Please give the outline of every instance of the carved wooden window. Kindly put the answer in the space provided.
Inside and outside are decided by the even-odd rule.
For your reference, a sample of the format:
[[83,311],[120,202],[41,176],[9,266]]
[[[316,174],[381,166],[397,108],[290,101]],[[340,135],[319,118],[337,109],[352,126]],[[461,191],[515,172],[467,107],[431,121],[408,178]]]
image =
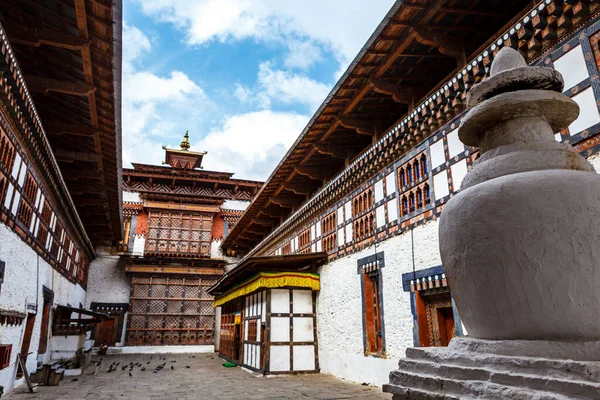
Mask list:
[[152,211],[149,214],[149,225],[145,251],[147,253],[193,255],[210,256],[210,243],[212,239],[212,215],[176,212]]
[[282,255],[286,255],[291,254],[291,243],[289,242],[282,247]]
[[332,252],[336,249],[337,241],[337,233],[335,232],[323,238],[323,251],[328,252],[328,253]]
[[374,213],[373,211],[369,213],[355,219],[354,222],[353,236],[355,242],[360,241],[374,234]]
[[301,249],[301,250],[310,245],[310,229],[305,229],[299,236],[299,249]]
[[256,342],[257,340],[257,325],[258,320],[256,319],[250,319],[252,320],[248,320],[248,338],[247,340],[251,342]]
[[374,202],[373,191],[371,187],[368,188],[361,193],[354,197],[353,202],[353,211],[352,209],[353,218],[357,218],[359,216],[372,209]]
[[322,221],[322,231],[324,235],[333,231],[334,231],[337,225],[336,220],[336,213],[335,211],[325,217]]
[[12,171],[15,155],[15,150],[12,144],[7,136],[1,128],[0,130],[0,167],[4,168],[8,172]]
[[213,343],[214,322],[213,297],[208,294],[208,290],[217,280],[213,278],[178,278],[156,277],[133,277],[132,282],[132,293],[130,299],[130,314],[126,337],[127,345],[167,345],[190,344],[196,345]]

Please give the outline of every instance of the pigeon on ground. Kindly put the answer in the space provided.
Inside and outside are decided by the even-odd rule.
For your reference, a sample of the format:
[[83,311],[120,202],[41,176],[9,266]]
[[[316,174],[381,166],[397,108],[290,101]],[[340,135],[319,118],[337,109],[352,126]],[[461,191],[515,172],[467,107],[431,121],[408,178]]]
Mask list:
[[132,377],[132,373],[130,371],[129,373],[129,377]]

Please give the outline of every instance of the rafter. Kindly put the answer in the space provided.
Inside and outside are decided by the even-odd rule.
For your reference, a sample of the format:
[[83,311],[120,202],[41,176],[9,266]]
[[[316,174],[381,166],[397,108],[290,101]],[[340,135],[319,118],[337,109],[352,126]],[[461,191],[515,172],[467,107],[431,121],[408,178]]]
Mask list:
[[92,162],[96,162],[96,163],[100,161],[102,157],[99,155],[94,153],[82,152],[69,151],[60,149],[56,149],[54,152],[55,157],[59,161],[70,163],[77,161]]
[[316,151],[321,154],[323,154],[342,159],[345,159],[351,157],[351,151],[346,147],[338,147],[330,145],[320,144],[315,144],[314,146]]
[[70,35],[63,32],[41,27],[27,26],[6,21],[2,23],[12,44],[16,43],[28,46],[38,47],[42,45],[46,45],[69,50],[79,50],[85,47],[89,47],[91,43],[88,39]]
[[297,166],[294,170],[297,174],[305,176],[318,181],[322,181],[326,179],[329,175],[324,168],[315,167]]
[[283,185],[284,189],[297,194],[300,195],[308,195],[314,191],[317,188],[306,183],[284,182]]
[[383,129],[382,124],[378,121],[373,121],[359,120],[344,116],[336,116],[336,118],[343,127],[356,130],[357,133],[371,136],[375,136],[381,133]]
[[269,202],[276,205],[283,207],[293,208],[296,207],[303,202],[303,200],[298,198],[299,197],[287,196],[273,196],[269,198]]
[[44,121],[43,126],[46,132],[51,135],[68,135],[90,137],[99,133],[99,130],[92,127],[78,124],[72,124],[49,121]]
[[284,211],[280,208],[276,208],[278,209],[261,209],[259,213],[259,215],[263,215],[270,218],[280,219],[285,217],[290,214],[289,213]]
[[275,222],[271,219],[263,218],[253,218],[252,221],[256,224],[272,228],[273,227],[275,226]]
[[454,57],[457,59],[457,63],[461,66],[466,64],[466,56],[463,43],[462,41],[456,38],[438,33],[427,29],[421,28],[413,27],[410,29],[415,35],[415,40],[421,44],[436,48],[443,54],[449,55]]
[[383,80],[377,79],[371,79],[370,82],[375,92],[392,96],[392,98],[395,102],[409,105],[409,108],[414,109],[415,96],[414,91],[411,87],[400,85],[396,85]]
[[70,82],[30,75],[25,77],[25,80],[29,89],[35,92],[41,92],[47,94],[50,92],[57,92],[77,96],[87,96],[97,89],[93,86],[81,83]]

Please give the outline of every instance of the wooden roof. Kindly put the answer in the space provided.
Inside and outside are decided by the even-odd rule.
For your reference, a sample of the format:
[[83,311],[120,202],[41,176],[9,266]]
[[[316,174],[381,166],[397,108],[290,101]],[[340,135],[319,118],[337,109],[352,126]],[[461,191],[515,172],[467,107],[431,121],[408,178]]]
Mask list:
[[119,241],[122,236],[121,186],[122,182],[121,171],[121,0],[3,0],[0,6],[0,20],[14,49],[53,151],[68,189],[92,244]]
[[266,182],[237,224],[221,245],[225,248],[236,248],[243,251],[252,249],[289,216],[381,137],[450,76],[465,66],[468,60],[522,14],[532,6],[532,2],[527,0],[398,0],[391,9]]
[[321,252],[316,253],[272,256],[267,256],[249,257],[240,262],[234,269],[227,273],[215,284],[207,291],[213,295],[218,295],[223,293],[260,272],[274,272],[303,271],[314,272],[318,266],[327,261],[327,253]]

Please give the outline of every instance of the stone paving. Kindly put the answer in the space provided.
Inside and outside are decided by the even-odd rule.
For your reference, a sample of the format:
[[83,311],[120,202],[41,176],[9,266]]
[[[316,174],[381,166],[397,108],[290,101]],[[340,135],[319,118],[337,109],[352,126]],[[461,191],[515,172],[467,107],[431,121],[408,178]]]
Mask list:
[[[391,399],[391,395],[382,393],[380,388],[365,386],[344,381],[322,374],[284,375],[265,377],[252,375],[238,367],[226,368],[222,366],[223,361],[213,353],[202,354],[152,355],[122,355],[102,356],[103,361],[96,375],[86,375],[75,377],[66,377],[57,387],[38,387],[33,395],[28,393],[24,385],[18,387],[7,399],[11,400],[24,399],[64,400],[93,399],[155,399],[168,400],[191,399],[248,400],[269,399],[387,399]],[[119,363],[115,371],[108,373],[110,364]],[[163,369],[154,374],[155,367],[166,362]],[[135,363],[130,376],[129,363]],[[123,365],[127,366],[126,370],[121,369]],[[135,366],[136,362],[142,366]]]

